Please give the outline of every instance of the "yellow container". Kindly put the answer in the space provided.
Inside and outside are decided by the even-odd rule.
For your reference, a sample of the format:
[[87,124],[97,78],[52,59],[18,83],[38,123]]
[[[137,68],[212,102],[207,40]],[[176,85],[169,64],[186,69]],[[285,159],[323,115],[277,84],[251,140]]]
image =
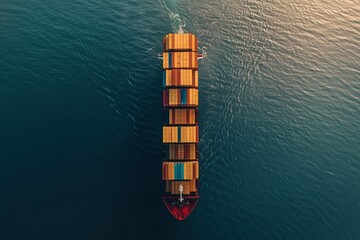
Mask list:
[[163,69],[166,69],[166,58],[167,54],[165,51],[163,54]]
[[199,177],[199,165],[197,161],[196,163],[196,179],[200,178]]
[[177,94],[176,93],[176,89],[171,89],[172,93],[173,100],[172,101],[172,105],[175,105],[176,104],[176,100]]
[[187,86],[191,85],[190,79],[191,77],[191,70],[187,70],[186,73],[186,84]]
[[193,89],[189,89],[190,93],[190,99],[189,104],[193,105],[193,99],[194,97],[193,93]]
[[190,192],[196,192],[196,181],[197,180],[194,179],[190,180]]
[[194,72],[195,76],[195,86],[198,86],[198,71],[196,71]]
[[190,159],[195,159],[196,153],[196,149],[194,144],[191,144],[190,147]]
[[198,91],[196,88],[195,95],[195,103],[197,106],[199,102],[198,101]]
[[178,45],[180,45],[179,42],[179,34],[176,34],[176,48],[174,49],[178,50],[180,46]]
[[179,35],[180,39],[180,45],[179,49],[182,50],[183,48],[183,34],[181,34]]
[[173,49],[172,35],[174,34],[169,34],[169,39],[168,37],[169,45],[169,50]]
[[188,137],[187,142],[190,142],[191,140],[191,131],[190,127],[187,127],[187,131],[188,135],[187,133]]
[[192,127],[190,127],[189,132],[190,130],[190,135],[191,137],[189,141],[192,142],[193,142],[194,136],[194,132]]
[[173,105],[176,105],[177,103],[177,96],[178,98],[177,93],[177,89],[172,89],[173,95]]
[[166,141],[166,132],[163,126],[163,143],[167,142]]
[[178,127],[173,127],[173,131],[174,135],[173,138],[173,142],[178,142],[178,133],[179,135],[178,131]]
[[195,48],[196,45],[195,44],[196,38],[193,34],[192,39],[192,51],[196,51]]
[[169,131],[169,143],[172,143],[172,139],[173,139],[172,135],[173,135],[172,131],[173,131],[171,127],[168,127]]
[[172,107],[175,103],[175,89],[171,89],[169,90],[170,100],[171,100],[170,105],[172,105]]
[[167,134],[166,127],[163,127],[163,143],[166,143],[167,141]]
[[180,49],[184,50],[185,48],[185,34],[182,34],[181,39],[182,37],[182,48]]
[[169,104],[171,107],[173,100],[172,91],[171,90],[173,89],[169,89],[168,91],[169,99]]
[[170,71],[169,70],[165,70],[165,81],[166,79],[165,83],[166,81],[166,86],[167,86],[171,85],[169,83],[169,75]]
[[183,80],[184,78],[184,85],[187,86],[188,86],[188,71],[186,70],[184,70],[184,74],[182,75],[184,75]]
[[184,53],[183,52],[179,52],[179,67],[182,68],[183,68],[183,63],[182,65],[183,57]]
[[184,50],[188,49],[186,47],[186,34],[183,34],[183,50]]
[[182,84],[183,86],[187,86],[187,72],[184,68],[182,76]]

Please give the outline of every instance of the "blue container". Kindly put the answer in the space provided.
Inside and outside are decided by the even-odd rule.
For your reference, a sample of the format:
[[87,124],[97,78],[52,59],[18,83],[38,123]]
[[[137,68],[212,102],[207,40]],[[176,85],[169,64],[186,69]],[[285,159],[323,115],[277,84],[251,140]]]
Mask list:
[[172,56],[172,52],[169,52],[168,58],[168,62],[169,68],[173,67],[171,66],[172,64],[172,60],[171,62]]
[[184,178],[184,164],[182,163],[180,163],[180,179],[183,180]]
[[174,180],[181,180],[181,165],[178,163],[174,164],[176,165],[176,179]]
[[186,104],[186,89],[181,89],[181,104],[184,105]]

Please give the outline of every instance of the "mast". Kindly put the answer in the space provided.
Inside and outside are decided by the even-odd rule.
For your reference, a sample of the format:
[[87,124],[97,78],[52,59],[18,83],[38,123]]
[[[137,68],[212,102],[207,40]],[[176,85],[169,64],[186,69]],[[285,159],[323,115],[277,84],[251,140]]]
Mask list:
[[184,199],[183,199],[182,195],[183,191],[183,187],[181,183],[179,187],[180,196],[179,201],[182,203]]

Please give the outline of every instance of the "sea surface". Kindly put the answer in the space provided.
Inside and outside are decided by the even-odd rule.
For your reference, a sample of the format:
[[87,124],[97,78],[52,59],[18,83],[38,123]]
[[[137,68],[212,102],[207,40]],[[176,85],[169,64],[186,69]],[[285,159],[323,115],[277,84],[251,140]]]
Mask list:
[[[229,0],[212,1],[206,0],[55,0],[51,1],[29,0],[0,0],[0,240],[20,240],[157,239],[360,239],[360,4],[354,0],[297,0],[293,1]],[[199,63],[200,103],[199,111],[200,131],[200,201],[191,216],[185,222],[178,222],[168,213],[161,199],[164,189],[161,177],[161,164],[163,160],[162,131],[163,118],[162,95],[162,64],[157,55],[162,49],[162,36],[180,30],[196,34],[199,38],[199,49],[206,57]]]

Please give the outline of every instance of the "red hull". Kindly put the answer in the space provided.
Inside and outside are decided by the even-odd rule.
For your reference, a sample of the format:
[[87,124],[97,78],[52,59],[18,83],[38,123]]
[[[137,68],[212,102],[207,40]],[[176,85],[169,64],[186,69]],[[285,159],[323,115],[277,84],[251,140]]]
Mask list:
[[198,196],[187,196],[189,197],[184,197],[184,199],[183,203],[180,203],[178,197],[163,197],[163,200],[166,206],[169,211],[177,220],[181,221],[187,218],[191,213],[195,207],[199,198]]

